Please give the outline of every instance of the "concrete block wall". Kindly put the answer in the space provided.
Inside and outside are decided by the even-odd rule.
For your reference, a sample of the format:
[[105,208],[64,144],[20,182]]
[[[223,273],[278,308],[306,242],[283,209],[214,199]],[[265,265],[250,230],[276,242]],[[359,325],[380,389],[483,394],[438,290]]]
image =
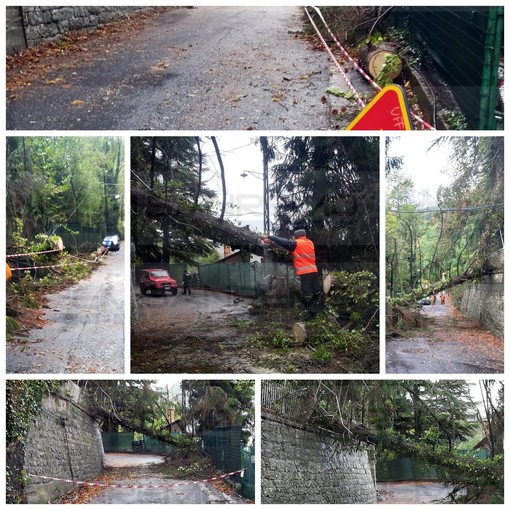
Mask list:
[[7,41],[6,45],[7,51],[11,53],[51,40],[61,38],[70,32],[84,29],[93,30],[99,26],[126,18],[142,10],[152,9],[148,7],[104,6],[25,6],[21,7],[7,7],[6,21]]
[[375,456],[372,447],[343,445],[330,437],[313,432],[299,429],[271,419],[262,419],[261,468],[261,503],[287,504],[376,504]]
[[[100,431],[96,422],[69,402],[59,398],[48,397],[43,400],[43,408],[39,416],[30,429],[26,446],[25,461],[24,469],[26,473],[60,478],[87,481],[101,473],[104,467],[104,455]],[[67,482],[49,481],[33,477],[28,477],[27,493],[28,503],[47,503],[76,488],[73,484]],[[75,386],[72,391],[77,391]]]

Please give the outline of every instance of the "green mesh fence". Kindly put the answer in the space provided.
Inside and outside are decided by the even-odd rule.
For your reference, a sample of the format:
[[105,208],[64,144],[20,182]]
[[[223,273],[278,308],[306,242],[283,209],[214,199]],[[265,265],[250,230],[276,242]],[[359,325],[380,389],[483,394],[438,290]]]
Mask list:
[[[400,457],[393,460],[377,460],[376,467],[376,475],[377,481],[409,481],[432,480],[436,480],[441,477],[441,469],[412,458]],[[457,454],[465,455],[474,458],[483,459],[488,457],[488,452],[482,448],[475,450],[458,450]]]
[[376,475],[377,481],[408,481],[431,480],[436,480],[438,477],[437,471],[434,467],[424,463],[419,462],[411,458],[397,458],[393,460],[378,460],[376,466]]
[[393,14],[398,28],[408,25],[411,33],[434,61],[452,92],[468,123],[468,129],[492,129],[496,128],[494,114],[498,93],[498,66],[502,53],[503,29],[503,7],[431,6],[433,7],[406,7],[394,8]]
[[61,226],[55,229],[54,233],[62,238],[64,246],[69,250],[77,249],[81,249],[87,244],[91,250],[94,250],[103,240],[98,229],[93,227],[84,226],[76,224],[68,224],[67,228],[61,227]]
[[177,282],[179,286],[182,285],[184,272],[186,265],[181,263],[182,264],[171,264],[167,265],[168,271],[172,278],[174,278]]
[[248,263],[233,264],[217,263],[205,265],[199,267],[199,279],[201,287],[224,291],[231,291],[241,295],[256,297],[257,288],[261,281],[260,268],[260,264]]
[[105,452],[132,452],[133,448],[132,444],[134,440],[134,432],[119,432],[111,433],[103,432],[102,435],[103,447]]
[[156,439],[146,436],[144,436],[145,449],[146,453],[152,453],[156,454],[165,455],[169,454],[172,450],[172,445]]
[[155,454],[166,455],[172,451],[172,445],[145,435],[142,440],[134,441],[134,432],[117,432],[111,433],[103,432],[102,435],[103,447],[105,452],[145,453],[151,453]]
[[244,469],[244,472],[241,484],[242,486],[242,493],[243,497],[253,500],[255,499],[255,458],[254,460],[255,452],[255,448],[253,445],[248,449],[244,449],[242,453],[242,465]]
[[[241,426],[230,426],[226,427],[218,427],[203,436],[204,450],[211,458],[214,466],[219,470],[225,473],[241,470],[243,468],[241,455],[243,444],[241,433]],[[228,478],[235,483],[242,483],[242,479],[239,473]]]

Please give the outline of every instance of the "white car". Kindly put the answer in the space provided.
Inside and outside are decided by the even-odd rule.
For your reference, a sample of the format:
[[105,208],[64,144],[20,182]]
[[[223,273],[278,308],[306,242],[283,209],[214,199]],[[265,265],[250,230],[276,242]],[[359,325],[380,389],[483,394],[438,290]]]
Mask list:
[[110,251],[118,251],[120,248],[119,244],[120,240],[118,235],[114,235],[110,236],[106,236],[103,240],[102,245]]

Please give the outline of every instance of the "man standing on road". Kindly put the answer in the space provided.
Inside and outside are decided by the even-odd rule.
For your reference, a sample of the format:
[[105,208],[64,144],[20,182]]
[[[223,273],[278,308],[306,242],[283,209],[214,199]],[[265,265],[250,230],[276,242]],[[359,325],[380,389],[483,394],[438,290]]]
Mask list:
[[183,290],[182,294],[186,294],[187,291],[190,296],[191,294],[191,274],[186,270],[183,275]]
[[294,240],[290,240],[275,236],[264,236],[262,240],[264,244],[268,245],[272,242],[289,251],[292,257],[293,265],[296,275],[300,277],[302,294],[307,313],[306,321],[315,318],[322,310],[323,304],[322,287],[315,259],[315,248],[313,242],[306,237],[306,232],[303,228],[294,231]]

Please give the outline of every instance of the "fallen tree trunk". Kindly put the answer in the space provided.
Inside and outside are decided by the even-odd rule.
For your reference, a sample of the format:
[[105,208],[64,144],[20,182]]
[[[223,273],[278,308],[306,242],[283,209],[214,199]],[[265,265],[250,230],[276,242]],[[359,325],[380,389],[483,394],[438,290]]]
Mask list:
[[376,45],[370,43],[362,47],[359,52],[359,58],[363,68],[367,70],[370,75],[376,80],[383,76],[388,80],[393,80],[401,74],[403,68],[403,64],[402,60],[396,51],[397,45],[389,42],[382,42]]
[[164,216],[171,216],[174,220],[189,226],[199,235],[236,248],[242,247],[247,250],[258,255],[263,255],[264,248],[259,241],[259,234],[244,228],[240,228],[228,221],[219,219],[211,214],[197,209],[191,204],[187,204],[176,200],[168,201],[140,190],[132,189],[131,194],[131,203],[134,210],[148,218],[158,218]]
[[155,432],[147,428],[137,424],[115,413],[103,409],[99,407],[96,407],[87,409],[87,413],[97,419],[101,419],[123,427],[129,430],[140,433],[146,436],[168,443],[172,443],[176,442],[172,438]]
[[430,289],[426,293],[422,290],[417,291],[416,295],[424,298],[429,296],[432,290],[437,294],[437,293],[462,284],[466,282],[477,278],[481,276],[487,276],[493,273],[491,271],[481,273],[467,272],[457,276],[448,280],[436,282],[435,284],[430,286]]
[[494,463],[488,464],[482,460],[450,452],[439,452],[431,447],[395,434],[381,434],[360,424],[341,419],[336,416],[318,416],[313,420],[316,424],[329,430],[347,436],[352,439],[379,445],[398,453],[427,462],[433,465],[451,470],[458,476],[464,476],[471,480],[476,486],[483,485],[501,488],[504,483],[503,462],[495,468]]
[[[151,194],[147,191],[138,189],[132,189],[131,194],[132,209],[146,218],[160,218],[168,215],[176,222],[188,226],[201,236],[230,246],[234,249],[242,249],[264,257],[268,252],[267,247],[260,242],[260,235],[246,228],[241,228],[226,220],[222,220],[210,213],[197,209],[195,204],[177,200],[167,201]],[[309,236],[315,244],[317,259],[321,262],[351,262],[358,257],[365,261],[379,262],[378,247],[370,244],[362,245],[346,245],[337,232],[324,231],[322,232],[315,232]],[[280,259],[284,260],[285,255]]]

